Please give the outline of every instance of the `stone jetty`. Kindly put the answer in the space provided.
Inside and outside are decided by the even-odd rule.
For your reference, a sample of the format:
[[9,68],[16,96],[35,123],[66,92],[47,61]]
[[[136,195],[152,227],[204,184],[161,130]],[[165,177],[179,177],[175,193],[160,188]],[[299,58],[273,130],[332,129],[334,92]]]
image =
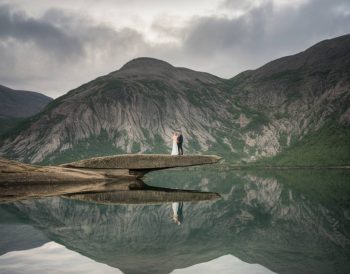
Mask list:
[[221,158],[214,155],[193,155],[175,156],[159,154],[127,154],[102,157],[97,157],[60,165],[61,166],[42,166],[26,164],[1,158],[0,159],[0,183],[4,184],[9,183],[22,183],[67,182],[92,182],[96,183],[100,182],[113,181],[117,179],[129,180],[134,180],[140,178],[145,174],[152,171],[172,168],[193,166],[217,163]]
[[78,161],[61,165],[62,167],[93,171],[108,176],[128,175],[140,178],[145,174],[151,171],[172,168],[193,166],[209,164],[214,164],[221,160],[221,157],[214,155],[185,155],[177,156],[161,154],[123,154],[125,155],[120,155],[101,157],[97,157]]

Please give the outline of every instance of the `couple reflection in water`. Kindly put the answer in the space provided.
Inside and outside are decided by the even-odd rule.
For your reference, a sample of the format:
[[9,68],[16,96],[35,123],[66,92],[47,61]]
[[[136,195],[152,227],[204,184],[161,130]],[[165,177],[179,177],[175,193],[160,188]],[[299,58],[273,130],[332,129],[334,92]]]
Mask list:
[[178,225],[180,225],[183,221],[183,202],[175,202],[173,203],[172,204],[172,215],[171,217],[174,222]]

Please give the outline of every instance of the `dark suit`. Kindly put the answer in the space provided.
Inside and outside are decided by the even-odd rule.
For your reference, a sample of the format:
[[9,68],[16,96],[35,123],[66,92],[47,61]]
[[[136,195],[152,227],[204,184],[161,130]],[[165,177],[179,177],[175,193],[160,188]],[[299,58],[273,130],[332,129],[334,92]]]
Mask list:
[[183,137],[181,133],[177,138],[177,143],[179,155],[183,155],[183,150],[182,146],[183,142]]

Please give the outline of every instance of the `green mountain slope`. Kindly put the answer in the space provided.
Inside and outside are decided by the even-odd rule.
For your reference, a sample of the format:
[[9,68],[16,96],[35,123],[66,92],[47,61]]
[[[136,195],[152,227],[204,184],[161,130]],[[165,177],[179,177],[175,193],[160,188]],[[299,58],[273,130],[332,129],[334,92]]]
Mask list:
[[3,135],[8,132],[12,130],[18,126],[19,124],[23,119],[24,118],[0,118],[0,136]]
[[281,153],[271,159],[267,159],[257,162],[263,165],[290,166],[350,166],[350,126],[332,125],[327,125],[322,128],[305,136],[301,141],[294,144],[287,148]]

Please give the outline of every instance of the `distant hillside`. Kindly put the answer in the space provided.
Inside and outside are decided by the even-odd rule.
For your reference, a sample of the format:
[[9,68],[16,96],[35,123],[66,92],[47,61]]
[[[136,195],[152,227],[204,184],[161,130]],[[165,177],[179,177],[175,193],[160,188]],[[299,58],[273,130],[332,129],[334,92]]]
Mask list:
[[350,127],[348,126],[327,124],[320,129],[307,135],[300,141],[293,144],[274,157],[260,160],[255,165],[291,166],[293,167],[300,166],[350,166]]
[[[301,53],[273,61],[256,70],[247,71],[227,80],[210,74],[177,67],[160,60],[149,58],[138,58],[127,63],[121,69],[96,79],[73,90],[52,102],[41,112],[24,122],[2,140],[0,154],[6,157],[32,163],[60,163],[93,156],[121,153],[170,153],[171,143],[171,133],[175,130],[181,130],[185,138],[185,153],[213,153],[223,155],[227,161],[238,163],[246,163],[273,156],[287,150],[308,136],[312,136],[326,125],[333,125],[346,130],[350,124],[350,34],[337,38],[323,41]],[[349,141],[344,140],[345,149],[350,147]]]
[[37,113],[43,109],[53,99],[42,94],[36,92],[19,90],[14,90],[4,86],[0,85],[0,135],[8,131],[18,125],[20,121]]
[[14,90],[4,86],[0,85],[0,118],[25,118],[33,115],[37,113],[43,109],[53,99],[37,92],[18,90]]

